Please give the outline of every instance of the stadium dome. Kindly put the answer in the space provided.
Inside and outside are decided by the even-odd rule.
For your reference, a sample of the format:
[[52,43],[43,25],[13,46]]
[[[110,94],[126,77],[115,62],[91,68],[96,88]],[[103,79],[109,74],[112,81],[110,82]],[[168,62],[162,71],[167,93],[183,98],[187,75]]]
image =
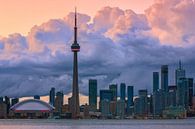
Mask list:
[[27,112],[31,111],[38,112],[50,112],[54,110],[54,107],[47,103],[43,101],[36,99],[28,99],[30,100],[25,100],[18,103],[12,106],[10,109],[11,110],[14,112]]

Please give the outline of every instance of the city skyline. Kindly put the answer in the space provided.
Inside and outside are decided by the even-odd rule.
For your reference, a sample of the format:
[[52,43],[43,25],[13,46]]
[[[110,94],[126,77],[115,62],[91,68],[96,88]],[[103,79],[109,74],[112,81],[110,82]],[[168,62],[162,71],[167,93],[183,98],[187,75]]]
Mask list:
[[[195,68],[193,67],[195,63],[194,52],[195,43],[194,36],[194,19],[191,19],[195,13],[195,7],[193,2],[189,0],[185,1],[179,0],[173,2],[157,0],[144,11],[140,15],[129,8],[117,7],[101,7],[94,16],[78,12],[78,40],[82,47],[82,50],[79,55],[79,79],[80,93],[86,95],[88,91],[86,87],[89,79],[99,79],[98,88],[102,89],[107,88],[110,84],[114,84],[123,82],[127,84],[135,86],[135,91],[145,88],[152,92],[152,71],[159,71],[159,66],[168,64],[170,68],[170,76],[169,84],[175,84],[174,70],[177,66],[180,59],[182,61],[188,77],[195,78]],[[72,56],[70,48],[73,40],[74,14],[73,12],[60,19],[54,19],[32,28],[26,37],[18,33],[10,35],[9,37],[0,37],[0,44],[1,51],[0,62],[0,95],[3,96],[7,95],[11,97],[16,97],[40,95],[46,95],[51,87],[55,87],[59,91],[63,90],[64,94],[70,93],[72,84]],[[167,14],[162,16],[162,13]]]

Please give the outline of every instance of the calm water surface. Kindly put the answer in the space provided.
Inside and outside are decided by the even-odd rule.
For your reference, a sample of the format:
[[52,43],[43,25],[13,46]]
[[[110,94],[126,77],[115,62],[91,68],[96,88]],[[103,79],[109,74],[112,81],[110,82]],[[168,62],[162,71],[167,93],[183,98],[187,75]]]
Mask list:
[[184,120],[0,120],[0,129],[195,129],[195,119],[186,119]]

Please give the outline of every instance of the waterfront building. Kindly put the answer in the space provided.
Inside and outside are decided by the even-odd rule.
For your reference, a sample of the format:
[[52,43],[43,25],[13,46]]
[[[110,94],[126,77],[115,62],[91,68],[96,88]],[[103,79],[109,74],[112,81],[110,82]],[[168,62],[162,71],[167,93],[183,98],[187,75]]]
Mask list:
[[1,102],[0,105],[0,119],[8,118],[7,117],[7,105],[5,103]]
[[126,84],[125,83],[121,83],[120,86],[120,99],[125,101],[126,95]]
[[19,101],[19,99],[17,98],[12,98],[11,101],[11,106],[12,106],[18,103]]
[[125,114],[125,101],[123,100],[118,100],[116,104],[116,115],[120,118],[122,118],[120,119],[124,118]]
[[189,98],[188,96],[189,99],[189,103],[188,101],[190,108],[192,105],[192,103],[193,93],[194,95],[193,91],[193,87],[194,83],[193,82],[193,78],[188,78],[188,82],[189,94]]
[[40,96],[39,95],[35,95],[34,98],[35,99],[36,99],[40,100]]
[[78,56],[77,54],[80,50],[80,46],[77,41],[77,13],[75,8],[75,19],[74,34],[74,41],[72,45],[71,44],[71,49],[74,54],[73,65],[73,77],[72,92],[72,97],[71,102],[72,100],[71,104],[72,102],[71,114],[72,112],[72,118],[78,118],[80,117],[79,98],[79,93],[78,78],[78,61],[77,56]]
[[89,82],[89,105],[90,111],[96,111],[97,109],[97,80],[93,79],[90,79]]
[[62,107],[62,114],[69,113],[70,112],[69,109],[69,105],[68,104],[64,104]]
[[148,97],[147,90],[140,90],[138,91],[139,93],[140,107],[141,107],[140,110],[140,115],[142,115],[147,116],[148,112]]
[[189,99],[189,90],[188,83],[189,85],[188,80],[189,79],[184,78],[180,78],[178,82],[177,91],[177,105],[180,106],[184,107],[187,111],[188,109],[188,107],[189,103],[188,105]]
[[112,116],[116,116],[117,104],[117,102],[115,101],[110,101],[110,113]]
[[5,96],[5,98],[4,102],[7,106],[6,105],[7,109],[6,112],[7,110],[7,114],[9,114],[10,104],[11,106],[10,102],[10,98],[7,96]]
[[105,99],[101,101],[101,113],[102,117],[107,118],[107,117],[111,117],[110,108],[110,101],[107,99]]
[[153,72],[153,93],[159,89],[159,72]]
[[85,104],[84,107],[83,112],[83,116],[86,120],[87,119],[90,117],[89,112],[89,105]]
[[14,105],[10,108],[10,116],[13,118],[48,118],[52,113],[54,109],[55,108],[51,105],[43,101],[36,99],[28,99],[30,100],[25,100],[18,103]]
[[53,107],[55,103],[55,88],[53,86],[50,91],[49,98],[49,102]]
[[177,86],[176,85],[172,85],[168,87],[170,88],[167,90],[169,90],[168,94],[168,98],[167,102],[168,104],[168,108],[170,106],[174,107],[178,104],[176,104],[176,100]]
[[135,98],[134,103],[134,113],[136,116],[141,115],[141,102],[139,97],[137,98]]
[[192,101],[192,108],[195,112],[195,96],[193,96]]
[[152,115],[153,113],[153,95],[151,95],[147,97],[147,111],[148,109],[147,113],[148,111],[148,115]]
[[117,99],[117,92],[118,94],[117,89],[117,84],[111,84],[110,86],[109,84],[109,88],[113,93],[113,100],[116,101]]
[[159,90],[154,92],[152,98],[153,96],[153,115],[156,116],[161,116],[162,114],[162,112],[164,108],[163,109],[164,105],[164,93],[161,89]]
[[[55,102],[54,107],[55,105],[55,112],[58,112],[60,115],[62,112],[62,108],[64,99],[64,95],[63,92],[57,92],[56,95]],[[73,107],[72,106],[72,108],[73,108]]]

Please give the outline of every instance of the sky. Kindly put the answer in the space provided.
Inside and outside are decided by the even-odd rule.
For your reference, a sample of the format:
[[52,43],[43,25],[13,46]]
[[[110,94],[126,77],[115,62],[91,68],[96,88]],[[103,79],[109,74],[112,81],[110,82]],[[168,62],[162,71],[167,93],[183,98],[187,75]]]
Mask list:
[[[91,16],[94,16],[98,10],[105,6],[118,7],[123,8],[121,9],[126,9],[130,8],[139,13],[143,13],[146,8],[150,5],[151,5],[153,0],[141,0],[54,0],[13,0],[0,0],[0,16],[1,20],[0,25],[0,35],[3,36],[7,36],[12,33],[20,33],[24,35],[27,35],[31,28],[35,25],[39,25],[51,19],[63,18],[64,17],[70,12],[74,10],[75,6],[77,6],[79,12],[87,14]],[[90,4],[95,3],[93,6]]]
[[84,95],[88,95],[88,79],[98,79],[98,90],[108,88],[109,84],[117,83],[119,86],[121,82],[135,86],[135,93],[140,89],[148,89],[149,93],[152,89],[152,72],[159,72],[161,65],[165,64],[169,65],[169,84],[173,85],[175,80],[174,71],[178,66],[179,59],[181,60],[184,68],[186,69],[187,77],[195,77],[195,59],[194,55],[195,51],[195,3],[191,0],[144,0],[106,0],[81,0],[77,1],[61,0],[52,1],[48,0],[27,0],[13,1],[9,0],[5,1],[2,0],[0,6],[0,78],[0,96],[19,97],[38,95],[47,95],[51,87],[55,87],[57,91],[63,91],[65,95],[71,93],[72,79],[72,63],[73,55],[70,49],[73,39],[74,15],[74,7],[76,2],[78,10],[78,41],[81,47],[79,54],[79,83],[80,93]]

